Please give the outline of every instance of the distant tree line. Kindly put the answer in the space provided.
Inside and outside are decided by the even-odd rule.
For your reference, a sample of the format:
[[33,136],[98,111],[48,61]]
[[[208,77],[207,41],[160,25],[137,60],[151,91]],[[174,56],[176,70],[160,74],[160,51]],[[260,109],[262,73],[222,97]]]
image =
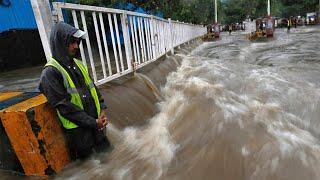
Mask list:
[[[214,22],[214,0],[128,0],[130,1],[122,0],[66,0],[69,2],[108,7],[113,7],[119,3],[132,3],[143,8],[148,12],[152,13],[161,12],[164,14],[164,18],[170,18],[184,22],[200,24],[208,24]],[[265,16],[267,13],[267,0],[218,0],[218,18],[220,23],[228,23],[241,22],[248,16],[255,18]],[[271,0],[271,12],[273,16],[283,17],[296,16],[300,15],[304,16],[308,12],[313,12],[318,10],[319,0]]]
[[[245,19],[247,15],[254,18],[265,16],[267,15],[267,0],[226,0],[223,4],[222,9],[225,13],[225,23],[240,22]],[[279,17],[301,16],[305,16],[307,12],[314,12],[318,10],[319,0],[271,0],[271,15]]]

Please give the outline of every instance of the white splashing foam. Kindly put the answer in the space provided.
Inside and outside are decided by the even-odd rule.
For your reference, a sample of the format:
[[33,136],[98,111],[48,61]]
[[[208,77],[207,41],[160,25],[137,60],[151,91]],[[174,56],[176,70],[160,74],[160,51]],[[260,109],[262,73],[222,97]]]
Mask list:
[[[161,112],[157,115],[152,118],[147,126],[142,128],[131,127],[127,128],[123,131],[124,142],[123,142],[131,153],[133,153],[137,159],[146,161],[154,166],[157,170],[156,174],[153,174],[153,178],[156,179],[160,177],[167,169],[170,163],[174,157],[175,152],[178,146],[174,143],[171,137],[168,127],[171,121],[174,121],[175,115],[179,113],[183,107],[183,102],[184,100],[182,96],[177,95],[174,97],[166,100],[166,103],[161,103],[160,106]],[[121,170],[121,172],[116,172],[118,178],[128,174],[127,170]]]
[[245,147],[242,147],[241,152],[243,156],[248,156],[250,154],[249,150]]

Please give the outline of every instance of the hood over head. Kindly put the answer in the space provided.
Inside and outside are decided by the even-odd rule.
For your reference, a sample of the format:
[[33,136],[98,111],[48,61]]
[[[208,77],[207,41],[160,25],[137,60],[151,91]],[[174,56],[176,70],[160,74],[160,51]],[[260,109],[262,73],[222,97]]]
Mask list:
[[52,53],[52,57],[56,60],[65,65],[69,65],[71,63],[68,52],[68,47],[71,39],[74,35],[79,29],[75,28],[72,26],[63,22],[58,22],[60,23],[55,24],[52,29],[51,31],[50,38],[50,44]]

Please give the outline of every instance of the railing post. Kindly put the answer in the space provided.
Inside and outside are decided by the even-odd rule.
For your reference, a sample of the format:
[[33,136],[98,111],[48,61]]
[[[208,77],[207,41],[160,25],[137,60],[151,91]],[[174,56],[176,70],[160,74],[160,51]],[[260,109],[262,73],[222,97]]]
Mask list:
[[51,15],[51,12],[48,1],[46,0],[31,0],[31,3],[39,33],[40,37],[43,47],[44,52],[46,57],[46,60],[49,61],[52,56],[52,51],[51,53],[50,45],[49,41],[50,33],[53,23]]
[[174,50],[173,39],[173,33],[172,22],[171,18],[168,19],[169,23],[169,44],[172,56],[174,54]]
[[61,21],[64,21],[61,6],[60,8],[59,3],[55,2],[52,3],[53,7],[53,10],[56,17],[57,18],[53,20],[57,22]]
[[133,65],[131,45],[130,40],[129,33],[128,18],[126,13],[122,14],[121,13],[121,18],[122,30],[123,34],[124,42],[126,57],[128,69],[130,71],[134,70],[133,69]]
[[157,58],[156,57],[156,53],[155,48],[156,48],[155,43],[155,39],[154,35],[155,37],[154,31],[155,33],[155,24],[154,19],[155,18],[151,17],[150,26],[151,30],[151,34],[152,48],[153,59]]

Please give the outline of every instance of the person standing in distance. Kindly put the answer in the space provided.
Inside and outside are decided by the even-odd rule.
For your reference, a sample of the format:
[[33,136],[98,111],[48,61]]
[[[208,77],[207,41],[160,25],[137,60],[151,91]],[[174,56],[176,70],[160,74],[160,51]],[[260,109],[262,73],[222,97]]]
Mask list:
[[52,57],[44,67],[40,79],[39,89],[46,97],[50,105],[56,109],[58,117],[63,127],[64,132],[66,136],[71,158],[74,159],[86,159],[93,151],[100,152],[105,152],[110,145],[105,133],[105,128],[108,123],[107,114],[107,107],[98,89],[94,84],[88,72],[87,68],[83,65],[81,61],[76,58],[79,51],[79,45],[82,39],[85,39],[86,33],[66,23],[60,22],[53,26],[50,36],[50,44],[52,53]]

